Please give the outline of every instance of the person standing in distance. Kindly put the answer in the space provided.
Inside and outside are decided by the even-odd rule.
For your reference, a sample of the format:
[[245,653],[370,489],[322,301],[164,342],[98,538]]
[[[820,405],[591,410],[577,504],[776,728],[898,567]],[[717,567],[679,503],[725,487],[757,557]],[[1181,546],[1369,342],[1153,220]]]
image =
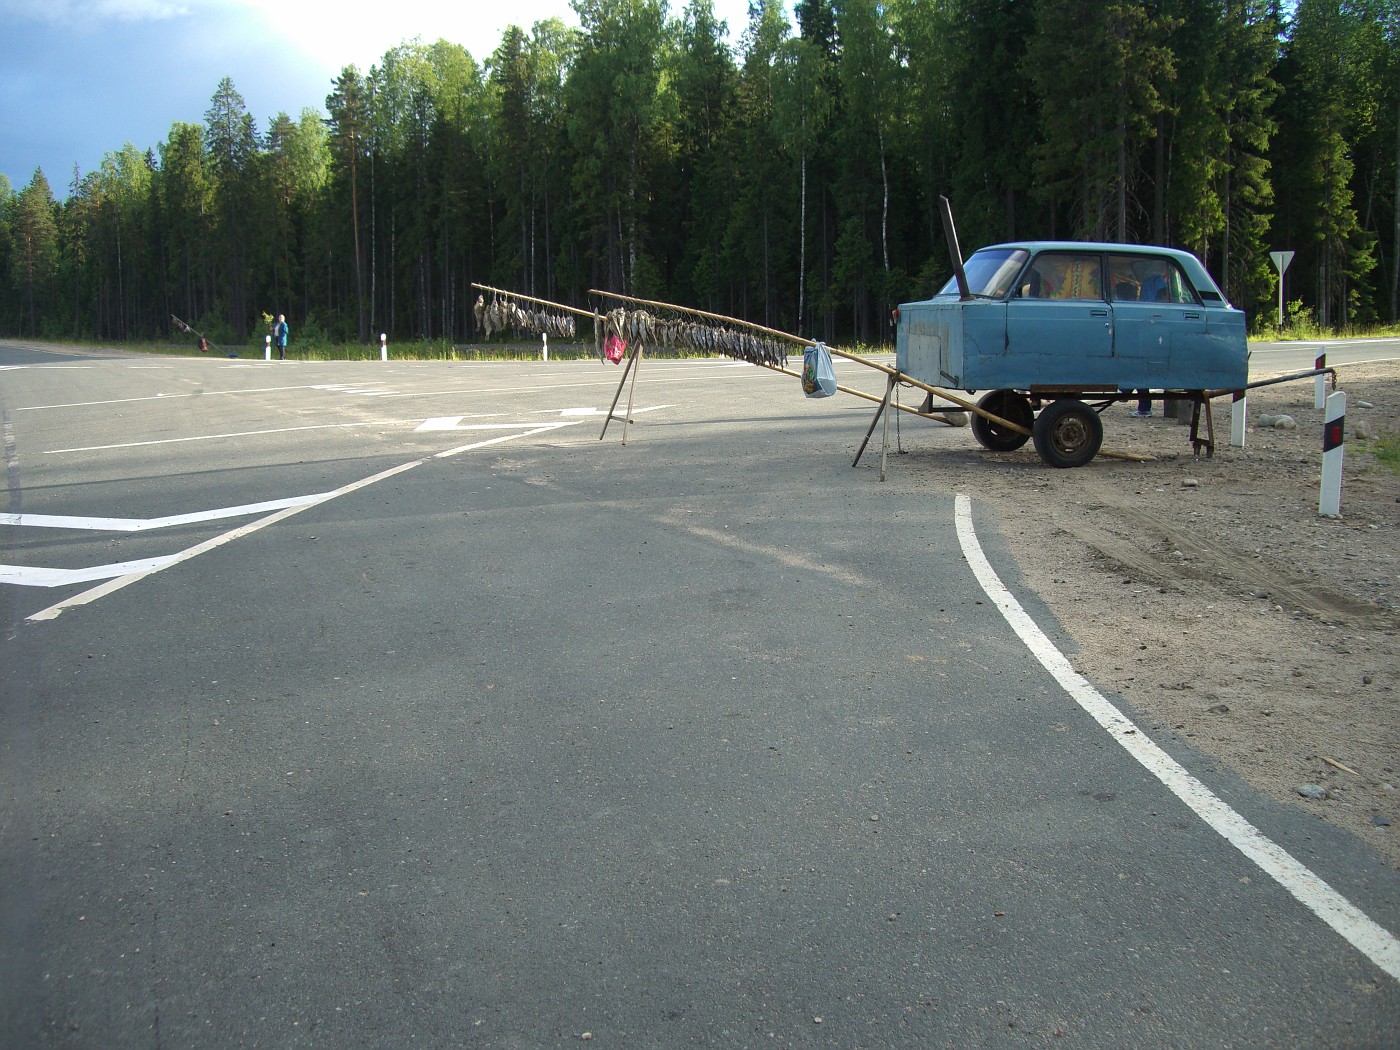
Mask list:
[[273,340],[277,347],[279,360],[285,360],[289,329],[283,314],[279,314],[276,322],[273,327]]

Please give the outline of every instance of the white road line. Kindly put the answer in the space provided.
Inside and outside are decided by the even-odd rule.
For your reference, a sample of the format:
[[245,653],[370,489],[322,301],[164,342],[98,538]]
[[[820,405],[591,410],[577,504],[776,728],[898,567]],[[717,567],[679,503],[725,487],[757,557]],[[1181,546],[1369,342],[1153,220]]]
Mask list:
[[982,551],[972,523],[971,503],[967,495],[957,494],[955,504],[956,527],[962,551],[979,584],[1029,650],[1068,694],[1140,763],[1201,818],[1294,897],[1395,980],[1400,980],[1400,941],[1242,817],[1166,753],[1078,673],[1001,582]]
[[318,384],[310,387],[310,389],[344,393],[363,396],[386,396],[398,393],[397,391],[378,389],[367,386],[354,386],[343,384]]
[[448,458],[469,451],[515,439],[532,436],[577,424],[567,421],[555,422],[557,423],[542,424],[535,429],[516,434],[509,434],[438,452],[431,458]]
[[566,422],[542,425],[534,430],[505,435],[462,446],[391,468],[319,496],[314,501],[286,508],[165,558],[150,559],[150,563],[136,563],[140,568],[64,600],[27,617],[28,621],[45,621],[54,619],[67,609],[87,604],[138,581],[153,573],[188,560],[299,513],[309,507],[319,505],[417,467],[432,458],[442,458],[507,441],[515,440],[572,425]]
[[321,501],[326,494],[312,494],[232,507],[220,508],[150,519],[72,516],[19,513],[0,513],[0,525],[7,525],[101,531],[137,532],[218,519],[256,514]]
[[351,423],[324,424],[241,432],[236,432],[113,444],[108,445],[45,450],[44,455],[109,450],[170,444],[266,435],[324,429],[346,428],[375,425],[402,425],[418,421],[417,420],[374,420]]
[[533,423],[502,423],[480,424],[462,424],[461,420],[468,417],[460,416],[432,417],[427,419],[416,428],[416,432],[439,431],[479,431],[502,430],[521,430],[528,429],[538,425]]
[[[594,407],[581,407],[579,408],[533,410],[533,414],[556,414],[562,417],[576,417],[580,416],[599,417],[607,414],[604,410]],[[675,406],[668,404],[640,407],[635,407],[631,410],[633,415],[662,410]]]
[[302,384],[290,386],[278,386],[263,388],[247,388],[228,390],[203,390],[173,393],[160,393],[138,397],[89,402],[20,407],[15,411],[39,411],[70,408],[97,407],[106,405],[156,400],[164,400],[202,396],[233,395],[315,389],[317,388]]
[[35,587],[54,588],[136,574],[147,574],[169,566],[178,555],[167,555],[158,557],[72,569],[21,566],[0,564],[0,584]]
[[[618,381],[616,377],[604,376],[594,380],[582,380],[574,382],[551,383],[489,387],[457,387],[426,391],[399,392],[386,396],[401,398],[439,396],[457,394],[486,395],[491,394],[531,394],[544,391],[599,387],[615,389]],[[641,382],[651,385],[694,382],[694,373],[678,375],[657,375],[654,368]],[[759,366],[740,362],[740,367],[763,371]],[[718,378],[745,379],[749,376],[736,375]],[[717,371],[730,366],[715,366],[713,370]]]

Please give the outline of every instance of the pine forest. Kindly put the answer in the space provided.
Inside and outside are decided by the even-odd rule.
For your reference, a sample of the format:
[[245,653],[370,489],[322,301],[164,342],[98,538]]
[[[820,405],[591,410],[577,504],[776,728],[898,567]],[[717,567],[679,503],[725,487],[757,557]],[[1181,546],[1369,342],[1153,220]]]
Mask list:
[[19,337],[105,341],[174,339],[173,315],[228,343],[261,342],[267,314],[285,313],[302,342],[476,341],[474,282],[587,308],[590,288],[678,303],[817,339],[879,346],[892,340],[891,307],[931,295],[951,271],[937,206],[940,195],[952,202],[963,250],[1016,238],[1088,239],[1171,245],[1196,253],[1255,327],[1274,323],[1279,283],[1269,252],[1295,250],[1285,289],[1292,311],[1336,331],[1397,322],[1400,293],[1400,0],[797,0],[753,0],[733,47],[709,0],[572,0],[579,29],[554,19],[506,31],[492,55],[477,58],[449,41],[400,43],[366,72],[349,65],[297,116],[279,113],[261,127],[228,77],[215,84],[204,124],[175,122],[163,142],[108,151],[97,171],[74,171],[60,201],[41,169],[20,189],[0,180],[0,334]]

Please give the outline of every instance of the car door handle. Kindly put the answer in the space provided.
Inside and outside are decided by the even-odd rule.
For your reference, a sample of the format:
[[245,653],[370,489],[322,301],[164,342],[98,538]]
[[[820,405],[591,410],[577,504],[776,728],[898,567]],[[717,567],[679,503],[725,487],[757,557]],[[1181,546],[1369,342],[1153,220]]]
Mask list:
[[1106,308],[1100,309],[1096,308],[1091,310],[1091,316],[1108,316],[1108,311]]
[[1202,319],[1202,315],[1198,313],[1188,313],[1184,315],[1185,319],[1189,320],[1198,321]]

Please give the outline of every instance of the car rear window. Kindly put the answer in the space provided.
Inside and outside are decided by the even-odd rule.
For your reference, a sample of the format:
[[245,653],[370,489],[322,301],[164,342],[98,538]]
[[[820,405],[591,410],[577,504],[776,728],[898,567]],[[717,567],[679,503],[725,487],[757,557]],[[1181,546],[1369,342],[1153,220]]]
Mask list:
[[1109,287],[1113,301],[1138,301],[1196,305],[1198,301],[1190,283],[1174,260],[1158,256],[1111,254],[1108,259],[1110,279]]

